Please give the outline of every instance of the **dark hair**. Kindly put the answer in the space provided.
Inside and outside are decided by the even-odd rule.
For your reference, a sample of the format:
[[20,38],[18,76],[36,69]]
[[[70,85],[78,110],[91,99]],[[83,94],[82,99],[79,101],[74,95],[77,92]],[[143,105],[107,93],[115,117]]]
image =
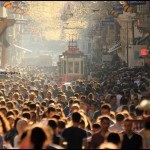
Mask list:
[[72,121],[75,123],[79,123],[81,118],[81,114],[78,112],[73,112],[72,115]]
[[98,123],[93,123],[92,127],[97,129],[101,128],[100,124]]
[[58,120],[62,117],[58,114],[56,114],[51,117],[54,118]]
[[6,117],[10,117],[8,116],[13,115],[15,118],[15,112],[14,114],[13,110],[9,110],[8,112],[7,110],[7,114]]
[[42,101],[41,104],[42,106],[46,107],[47,105],[45,101]]
[[22,110],[22,112],[26,111],[30,111],[31,110],[27,107],[23,107]]
[[124,120],[125,118],[123,114],[119,113],[117,114],[116,115],[116,121],[119,122]]
[[74,105],[76,103],[80,105],[80,101],[78,100],[74,100],[73,103]]
[[111,95],[110,98],[110,100],[117,97],[115,96],[117,95]]
[[[7,107],[11,107],[13,110],[14,106],[13,102],[9,101],[6,103],[6,104]],[[10,105],[11,105],[12,106],[10,106]]]
[[82,99],[86,99],[86,97],[87,96],[83,95],[79,98]]
[[6,106],[6,102],[3,100],[1,100],[0,103],[1,106]]
[[54,112],[56,112],[56,108],[52,106],[49,106],[47,110],[47,113]]
[[111,108],[110,104],[105,103],[101,105],[101,109],[106,109],[110,111],[111,109]]
[[75,93],[74,95],[78,100],[79,96],[79,93]]
[[107,136],[106,139],[107,141],[117,145],[121,142],[121,138],[119,134],[114,132],[110,132]]
[[134,112],[135,110],[135,105],[133,104],[132,103],[129,107],[130,112]]
[[105,116],[102,116],[100,120],[101,120],[102,123],[104,120],[106,120],[110,121],[109,117]]
[[22,117],[27,118],[29,121],[31,118],[30,112],[26,111],[27,112],[23,112]]
[[52,99],[51,99],[48,101],[49,103],[50,104],[54,103],[55,105],[55,101]]
[[47,138],[45,131],[41,128],[39,127],[34,127],[31,131],[31,141],[33,144],[34,145],[34,149],[42,149],[43,144]]
[[74,100],[72,99],[70,99],[69,102],[70,105],[73,104]]
[[52,128],[54,130],[58,127],[58,123],[56,119],[52,118],[54,119],[49,119],[48,122],[48,126]]
[[66,124],[64,120],[58,120],[58,127],[64,129],[66,125]]
[[36,104],[34,103],[30,103],[29,106],[30,110],[32,110],[36,109]]
[[124,96],[122,96],[120,100],[120,105],[127,105],[128,103],[128,99]]
[[0,111],[4,110],[4,111],[8,112],[8,108],[6,106],[2,106],[1,108],[0,106]]
[[139,116],[143,115],[144,110],[140,109],[139,106],[136,106],[135,111],[136,115]]
[[17,109],[13,109],[13,111],[17,117],[18,113],[19,115],[19,110]]

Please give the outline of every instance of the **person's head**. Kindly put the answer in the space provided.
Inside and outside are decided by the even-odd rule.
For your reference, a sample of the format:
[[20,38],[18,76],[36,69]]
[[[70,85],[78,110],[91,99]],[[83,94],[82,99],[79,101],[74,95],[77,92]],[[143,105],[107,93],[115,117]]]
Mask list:
[[125,118],[123,114],[119,113],[117,113],[115,117],[117,123],[121,124],[122,125]]
[[138,116],[142,116],[144,112],[145,111],[141,109],[140,106],[136,106],[135,111],[136,115]]
[[24,130],[28,125],[28,123],[27,119],[23,118],[22,118],[20,119],[19,119],[16,125],[16,128],[19,134],[23,132]]
[[30,110],[34,110],[32,111],[36,110],[36,104],[33,102],[29,104],[29,105]]
[[53,133],[50,127],[46,126],[43,126],[39,124],[36,124],[32,126],[25,129],[23,133],[19,136],[19,149],[46,149],[52,142]]
[[81,95],[80,100],[82,101],[80,102],[85,102],[86,98],[86,96],[85,95]]
[[132,132],[133,123],[131,119],[125,119],[124,122],[124,128],[126,133],[128,133]]
[[109,104],[105,103],[101,105],[101,114],[104,115],[110,115],[110,111],[111,107]]
[[101,127],[99,123],[93,123],[92,128],[93,128],[92,132],[95,133],[101,129]]
[[6,103],[6,105],[9,110],[14,108],[14,106],[13,102],[9,101]]
[[101,124],[101,130],[108,131],[109,125],[110,127],[110,121],[109,117],[105,116],[102,116],[100,122],[101,122],[100,126]]
[[13,98],[16,100],[20,99],[19,98],[19,94],[20,93],[16,92],[13,94]]
[[67,88],[65,84],[64,83],[61,87],[62,91],[65,91]]
[[127,105],[129,101],[127,97],[123,96],[122,96],[120,100],[120,105]]
[[66,123],[65,120],[61,119],[62,120],[58,120],[58,133],[61,134],[65,128],[66,127]]
[[116,104],[117,102],[117,100],[116,95],[111,95],[110,98],[110,103],[112,104]]
[[49,106],[47,110],[47,116],[50,118],[57,113],[57,111],[55,107],[53,106]]
[[93,93],[89,93],[88,96],[88,98],[93,100],[94,98],[94,97]]
[[7,107],[3,106],[4,107],[0,107],[0,111],[5,117],[7,115],[8,109]]
[[79,98],[79,93],[75,93],[74,95],[78,100]]
[[22,117],[23,117],[29,120],[31,119],[31,115],[29,111],[26,111],[22,113]]
[[36,99],[36,94],[34,92],[30,92],[29,95],[29,99],[30,101],[34,101],[35,97]]
[[29,107],[26,106],[22,108],[22,112],[29,111],[30,111]]
[[19,114],[19,110],[17,109],[13,109],[13,113],[14,111],[16,118]]
[[118,133],[114,132],[108,132],[105,136],[105,140],[106,142],[110,142],[116,145],[120,148],[121,148],[122,140],[123,137]]
[[5,100],[1,100],[0,102],[0,106],[6,106],[6,101]]
[[72,104],[71,108],[71,112],[79,111],[80,107],[77,103],[73,104]]
[[51,98],[52,96],[51,90],[50,92],[49,90],[46,94],[47,99],[48,98]]
[[72,119],[73,123],[80,123],[81,118],[81,114],[78,112],[73,112],[72,115]]
[[58,123],[57,119],[53,118],[52,118],[48,120],[48,126],[51,127],[55,135],[56,134],[57,134]]

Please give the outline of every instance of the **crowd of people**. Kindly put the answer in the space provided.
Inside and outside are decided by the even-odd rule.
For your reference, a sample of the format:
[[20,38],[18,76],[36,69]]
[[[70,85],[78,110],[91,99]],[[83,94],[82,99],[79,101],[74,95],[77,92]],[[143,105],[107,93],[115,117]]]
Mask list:
[[109,65],[93,66],[94,71],[90,80],[80,80],[73,81],[71,86],[66,86],[63,84],[57,83],[48,71],[46,73],[43,68],[33,67],[27,67],[21,68],[17,67],[16,71],[20,73],[16,75],[10,75],[9,78],[1,80],[0,85],[0,136],[0,149],[11,149],[15,148],[20,149],[129,149],[150,149],[150,69],[148,65],[142,67],[128,68],[125,67],[121,68],[119,66],[115,67]]

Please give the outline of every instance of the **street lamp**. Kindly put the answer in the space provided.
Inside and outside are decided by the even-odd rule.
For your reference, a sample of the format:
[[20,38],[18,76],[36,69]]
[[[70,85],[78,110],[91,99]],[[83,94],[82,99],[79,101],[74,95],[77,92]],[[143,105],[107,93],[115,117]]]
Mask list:
[[127,35],[126,39],[127,37],[126,42],[127,50],[126,48],[127,52],[127,68],[129,63],[128,58],[128,44],[129,46],[128,37],[128,20],[127,23],[127,30],[126,37]]

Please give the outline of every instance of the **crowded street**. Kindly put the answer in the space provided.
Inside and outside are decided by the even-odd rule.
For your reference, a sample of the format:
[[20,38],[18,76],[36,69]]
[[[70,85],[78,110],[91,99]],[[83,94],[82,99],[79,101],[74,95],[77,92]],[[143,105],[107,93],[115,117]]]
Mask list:
[[0,100],[0,149],[150,149],[150,48],[150,19],[146,16],[148,19],[144,22],[144,15],[150,14],[150,1],[56,1],[1,1],[0,4]]

